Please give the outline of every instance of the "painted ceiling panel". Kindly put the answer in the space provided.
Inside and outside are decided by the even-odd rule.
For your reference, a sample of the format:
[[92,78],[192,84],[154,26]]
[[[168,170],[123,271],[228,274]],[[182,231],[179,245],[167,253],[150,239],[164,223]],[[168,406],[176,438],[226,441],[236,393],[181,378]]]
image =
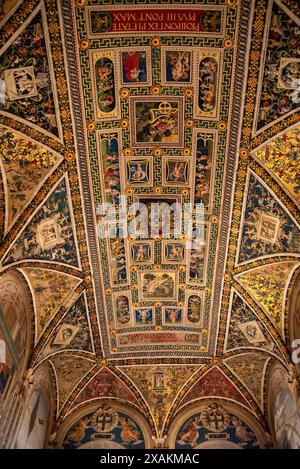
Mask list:
[[84,294],[83,293],[62,318],[56,327],[54,327],[47,343],[39,356],[39,360],[43,359],[47,356],[59,351],[62,351],[67,349],[76,350],[84,350],[93,353],[93,343],[88,316],[88,311]]
[[297,95],[297,90],[299,87],[300,71],[299,52],[298,46],[299,36],[299,22],[290,10],[287,10],[283,2],[273,1],[269,22],[270,26],[267,36],[267,46],[265,52],[265,59],[261,90],[260,101],[258,109],[257,122],[257,132],[279,119],[290,113],[299,106],[299,101]]
[[251,348],[249,347],[261,348],[265,350],[273,352],[276,356],[280,356],[280,351],[275,341],[261,319],[255,313],[237,292],[233,290],[232,293],[232,302],[230,314],[228,318],[227,339],[225,351],[228,351],[241,348]]
[[263,181],[251,171],[248,173],[247,190],[247,194],[245,204],[245,209],[243,219],[243,229],[241,234],[240,247],[238,262],[242,263],[265,256],[269,256],[284,253],[294,253],[299,255],[300,247],[300,236],[299,225],[287,212],[283,205],[263,182]]
[[74,388],[94,366],[93,360],[61,353],[53,356],[49,361],[54,369],[56,380],[59,399],[58,400],[58,413],[66,402],[71,393]]
[[213,396],[221,397],[236,401],[241,403],[247,406],[249,405],[243,395],[238,389],[230,380],[222,370],[216,366],[214,366],[201,376],[197,382],[192,386],[188,392],[180,402],[179,407],[183,406],[197,399]]
[[284,323],[285,299],[287,287],[294,271],[299,266],[299,262],[292,261],[275,264],[259,267],[241,274],[236,277],[241,284],[260,304],[267,313],[271,320],[280,332],[283,333],[284,327]]
[[260,163],[275,177],[297,204],[299,207],[300,201],[300,193],[299,180],[300,176],[299,169],[299,135],[300,127],[298,125],[255,151],[252,155]]
[[246,387],[260,406],[261,408],[263,405],[263,389],[264,375],[266,368],[267,364],[270,359],[268,356],[259,355],[248,353],[243,354],[235,356],[231,358],[226,359],[225,362],[226,365],[232,372]]
[[0,72],[3,77],[1,81],[3,95],[0,104],[0,111],[15,115],[17,118],[24,119],[58,137],[59,135],[59,125],[57,117],[58,106],[53,89],[49,59],[49,40],[47,36],[47,24],[44,11],[45,10],[34,12],[14,35],[11,45],[8,43],[6,47],[0,51]]
[[72,211],[71,213],[68,197],[68,181],[64,178],[54,189],[43,205],[34,216],[11,247],[3,260],[3,266],[26,259],[62,262],[71,266],[78,267],[78,261],[75,237],[72,224]]
[[1,161],[3,173],[3,181],[6,186],[5,193],[7,194],[6,207],[5,232],[7,232],[11,226],[26,207],[27,205],[44,183],[47,177],[51,174],[61,161],[62,157],[58,154],[51,152],[46,148],[5,127],[0,126],[0,145],[2,157]]
[[113,398],[121,399],[126,402],[130,402],[139,407],[141,406],[137,399],[120,378],[115,375],[112,371],[106,368],[103,368],[93,376],[89,382],[85,385],[72,404],[70,410],[85,402],[100,398]]
[[35,308],[35,322],[36,326],[35,337],[35,342],[38,342],[50,321],[51,321],[62,305],[67,304],[74,290],[80,284],[80,279],[75,278],[60,272],[48,269],[34,268],[25,267],[21,271],[25,276],[29,283],[33,294],[33,300]]
[[158,430],[162,429],[165,423],[166,418],[171,409],[172,404],[186,382],[190,380],[201,368],[201,366],[186,366],[183,370],[182,366],[136,367],[123,367],[119,369],[126,374],[139,390],[148,404]]
[[[268,359],[275,356],[285,363],[289,354],[283,331],[286,314],[286,294],[291,274],[299,264],[299,126],[298,99],[293,80],[299,81],[299,22],[295,5],[287,0],[277,1],[222,0],[185,2],[132,1],[62,0],[26,0],[18,2],[5,1],[0,13],[0,61],[0,136],[2,181],[0,187],[2,204],[0,216],[3,237],[0,248],[1,273],[18,268],[29,281],[35,305],[36,339],[32,359],[35,367],[45,361],[51,362],[57,382],[59,420],[76,407],[99,398],[111,398],[140,406],[156,436],[163,437],[178,409],[192,400],[213,397],[238,402],[260,416],[263,411],[263,387]],[[153,208],[169,214],[170,236],[165,233],[167,226]],[[171,212],[176,204],[184,208],[184,212]],[[136,206],[147,211],[144,222]],[[201,236],[201,242],[190,243],[194,235]]]

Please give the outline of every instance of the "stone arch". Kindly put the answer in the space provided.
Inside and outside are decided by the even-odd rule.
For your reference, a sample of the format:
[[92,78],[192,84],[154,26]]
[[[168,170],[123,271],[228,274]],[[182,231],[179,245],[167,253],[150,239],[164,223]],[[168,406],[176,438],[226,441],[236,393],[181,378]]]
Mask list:
[[48,364],[44,363],[34,371],[29,370],[24,385],[25,390],[23,412],[21,416],[14,443],[14,447],[19,449],[41,449],[45,448],[50,437],[54,418],[55,404],[54,399],[53,384],[51,380],[51,371]]
[[[186,440],[192,442],[187,445],[182,444],[182,448],[204,449],[208,449],[212,444],[215,449],[229,449],[229,446],[237,448],[251,447],[262,448],[269,446],[269,441],[266,431],[252,413],[239,404],[231,402],[221,398],[214,398],[212,399],[202,399],[193,404],[182,409],[175,417],[170,427],[167,442],[167,448],[177,448],[178,436],[184,425],[188,424],[189,420],[199,415],[199,428],[204,426],[200,416],[203,412],[207,412],[209,407],[214,406],[221,407],[221,414],[224,410],[224,417],[229,422],[228,426],[220,431],[210,431],[210,433],[214,433],[213,438],[214,443],[208,441],[205,445],[204,440],[194,431],[195,440]],[[203,432],[207,434],[205,438],[209,438],[207,427]],[[247,443],[246,438],[250,438]]]
[[[76,409],[72,413],[68,415],[60,426],[59,431],[56,437],[56,445],[60,448],[67,447],[66,442],[68,437],[68,433],[73,429],[78,436],[78,440],[73,447],[85,449],[91,447],[91,445],[86,445],[92,441],[85,437],[84,426],[88,429],[96,434],[96,439],[102,440],[97,446],[92,446],[99,448],[103,447],[103,441],[102,436],[106,436],[104,446],[109,449],[109,441],[119,444],[121,449],[132,448],[152,448],[152,442],[151,431],[148,423],[140,413],[134,408],[126,403],[126,405],[114,400],[104,400],[102,399],[95,402],[87,404]],[[131,443],[124,446],[124,437],[122,445],[122,438],[116,437],[110,434],[115,430],[116,426],[106,431],[101,426],[100,430],[96,428],[97,424],[97,412],[104,407],[110,414],[117,413],[118,423],[119,427],[122,419],[127,418],[128,422],[133,422],[132,426],[136,429],[131,433],[132,439]],[[136,436],[136,440],[143,440],[142,445],[137,445],[133,442]],[[137,438],[138,433],[141,435]]]
[[267,386],[267,411],[269,426],[273,439],[276,443],[276,447],[283,449],[291,448],[296,449],[300,448],[300,415],[298,401],[299,399],[297,395],[298,391],[297,382],[292,378],[284,367],[278,361],[274,361],[270,368]]
[[219,440],[208,441],[200,444],[193,449],[237,449],[241,450],[242,449],[238,444],[230,442],[226,440],[223,440],[225,441],[219,439]]
[[[299,361],[299,363],[295,363],[299,377],[300,375],[300,268],[298,268],[294,275],[291,285],[291,289],[289,301],[288,306],[288,334],[291,346],[295,356],[295,361]],[[299,343],[295,343],[293,347],[293,341],[297,341],[298,339]],[[299,352],[296,352],[298,348]]]
[[0,361],[1,365],[1,382],[0,395],[2,398],[2,404],[5,409],[8,393],[10,401],[13,393],[22,382],[22,378],[26,370],[32,347],[33,337],[32,333],[34,317],[31,294],[28,286],[22,275],[17,270],[13,270],[4,273],[0,280],[0,323],[1,355]]

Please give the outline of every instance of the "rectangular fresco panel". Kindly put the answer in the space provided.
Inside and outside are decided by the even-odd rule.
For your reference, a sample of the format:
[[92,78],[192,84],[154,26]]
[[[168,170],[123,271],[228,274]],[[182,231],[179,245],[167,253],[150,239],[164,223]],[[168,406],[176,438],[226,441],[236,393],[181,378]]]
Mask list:
[[121,83],[124,87],[137,86],[150,86],[152,82],[151,61],[151,47],[132,47],[120,50],[121,78]]
[[113,308],[115,319],[115,326],[117,329],[121,328],[130,327],[132,324],[132,315],[131,317],[132,306],[131,291],[123,291],[121,292],[113,292],[112,296]]
[[95,117],[97,120],[105,118],[107,120],[120,118],[119,99],[118,95],[119,91],[118,75],[116,69],[117,60],[118,56],[116,51],[110,50],[94,50],[90,52],[90,61],[92,85]]
[[178,271],[164,271],[163,272],[151,271],[138,272],[139,282],[139,301],[149,301],[153,300],[160,301],[168,301],[173,300],[177,301],[178,293]]
[[198,333],[197,334],[188,332],[174,332],[167,331],[163,332],[144,332],[128,334],[118,334],[117,339],[119,347],[128,347],[148,345],[160,345],[176,343],[181,343],[187,345],[199,345],[200,337]]
[[204,305],[203,296],[203,292],[195,291],[187,291],[186,293],[185,312],[186,316],[185,320],[187,325],[200,327],[202,322],[203,311]]
[[192,170],[193,178],[192,185],[193,203],[195,206],[202,204],[206,210],[211,211],[213,192],[213,182],[217,143],[217,132],[213,130],[195,129],[193,136],[193,146],[195,157],[194,155]]
[[222,65],[222,49],[198,49],[195,71],[194,73],[195,77],[196,89],[194,109],[194,118],[203,118],[211,120],[217,120],[219,111],[221,89]]
[[98,158],[99,165],[101,185],[100,183],[101,191],[102,201],[108,203],[112,204],[117,208],[119,207],[121,191],[121,174],[120,157],[121,137],[121,133],[120,129],[115,131],[100,131],[97,135],[97,141],[99,160]]
[[138,97],[130,97],[130,114],[132,147],[150,148],[159,146],[166,147],[183,147],[184,124],[183,120],[184,106],[184,97],[151,97],[147,96],[142,98]]
[[131,36],[138,33],[148,36],[152,36],[157,33],[168,36],[173,34],[180,35],[197,35],[215,37],[221,37],[224,33],[226,8],[223,6],[211,6],[203,5],[186,7],[185,5],[149,5],[143,4],[142,9],[135,5],[133,6],[127,5],[122,8],[119,6],[90,6],[86,7],[86,19],[88,35],[91,38],[97,37],[126,36]]
[[195,240],[190,247],[188,251],[188,277],[187,282],[191,284],[195,284],[204,285],[206,280],[206,271],[208,251],[208,247],[210,227],[209,223],[193,223],[193,232],[198,233],[197,236],[198,240]]
[[186,48],[172,47],[174,48],[166,47],[162,47],[161,50],[162,76],[162,84],[169,85],[173,85],[180,86],[185,85],[189,86],[192,84],[193,64],[193,53],[191,49]]
[[108,260],[108,262],[110,273],[111,286],[129,285],[130,279],[128,259],[128,247],[127,240],[124,236],[125,234],[120,226],[116,228],[113,226],[108,225],[107,232]]
[[173,236],[177,235],[177,231],[181,236],[182,232],[180,230],[182,227],[181,219],[177,213],[177,208],[182,206],[182,195],[172,195],[174,194],[160,196],[151,194],[142,196],[140,195],[135,195],[133,201],[138,204],[143,204],[148,215],[148,224],[147,237],[151,238],[155,238],[158,236],[166,237],[170,235]]

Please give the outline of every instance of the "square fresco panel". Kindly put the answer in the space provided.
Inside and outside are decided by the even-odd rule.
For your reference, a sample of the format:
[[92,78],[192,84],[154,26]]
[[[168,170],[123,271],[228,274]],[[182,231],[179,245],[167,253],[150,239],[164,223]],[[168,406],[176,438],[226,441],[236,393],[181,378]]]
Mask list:
[[175,158],[169,157],[165,157],[163,163],[163,169],[162,173],[163,185],[168,187],[179,186],[185,186],[189,185],[190,175],[190,159],[183,157]]
[[147,187],[153,185],[153,166],[152,161],[149,156],[144,158],[131,158],[124,161],[126,166],[125,170],[126,178],[125,184],[130,185],[136,187]]
[[184,97],[161,97],[157,98],[151,97],[145,97],[141,98],[133,97],[130,99],[131,129],[132,147],[152,148],[157,146],[168,147],[182,147],[183,143],[184,123],[183,124],[184,101]]
[[151,307],[144,307],[140,308],[136,308],[133,310],[134,318],[134,322],[135,326],[141,326],[152,325],[154,324],[155,314],[155,308]]
[[150,264],[154,262],[154,250],[153,241],[136,241],[131,244],[131,262],[134,264],[142,265],[146,264]]
[[164,83],[170,85],[190,85],[192,82],[192,71],[193,67],[192,60],[192,52],[189,50],[181,48],[177,48],[167,49],[162,48],[162,70],[164,79]]
[[173,241],[169,241],[163,240],[162,243],[162,263],[167,264],[178,264],[185,263],[186,259],[186,251],[185,244],[181,242]]
[[38,94],[34,72],[32,65],[28,67],[22,67],[14,69],[4,71],[4,76],[6,87],[7,94],[10,100],[15,100],[27,98],[36,96]]
[[162,320],[163,324],[169,326],[182,324],[183,320],[183,308],[179,307],[167,306],[162,308]]
[[151,49],[147,47],[142,48],[136,47],[131,48],[127,48],[120,52],[121,76],[121,84],[127,87],[130,86],[140,86],[151,85]]

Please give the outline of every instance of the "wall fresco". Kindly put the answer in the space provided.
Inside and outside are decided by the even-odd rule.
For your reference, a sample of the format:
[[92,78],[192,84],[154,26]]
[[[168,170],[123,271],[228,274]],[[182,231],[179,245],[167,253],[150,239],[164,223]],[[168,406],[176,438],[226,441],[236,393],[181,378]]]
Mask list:
[[144,437],[140,426],[134,420],[126,414],[115,409],[113,405],[103,404],[94,412],[86,415],[73,425],[65,437],[63,444],[64,449],[74,449],[79,447],[83,447],[92,440],[105,438],[105,441],[112,441],[118,444],[119,448],[141,449],[145,447]]
[[244,449],[254,449],[260,447],[256,435],[244,422],[221,406],[215,403],[211,403],[200,412],[190,417],[180,428],[176,440],[176,449],[193,449],[201,448],[201,444],[210,439],[225,439],[239,446]]

